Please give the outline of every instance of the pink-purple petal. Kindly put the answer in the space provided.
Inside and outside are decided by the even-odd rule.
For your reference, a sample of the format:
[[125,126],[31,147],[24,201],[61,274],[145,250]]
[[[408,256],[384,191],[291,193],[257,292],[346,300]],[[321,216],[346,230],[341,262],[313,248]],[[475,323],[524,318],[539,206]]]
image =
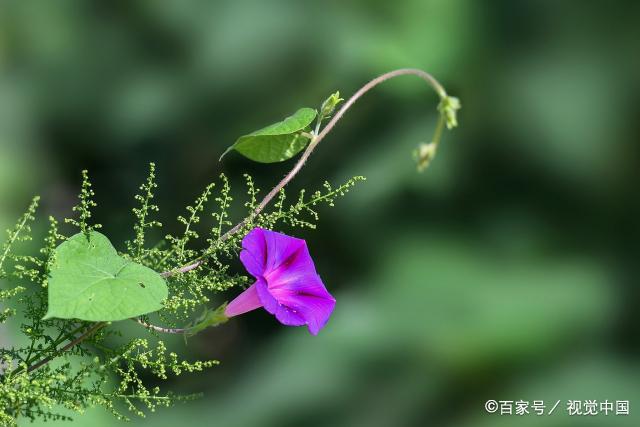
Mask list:
[[256,285],[254,284],[248,288],[231,302],[227,306],[225,309],[225,315],[228,317],[236,316],[253,310],[262,306],[262,303],[259,298],[256,289]]
[[[263,234],[266,241],[267,253],[265,269],[265,276],[269,273],[288,268],[288,264],[292,261],[292,258],[296,256],[302,248],[306,248],[306,244],[304,240],[295,238],[279,233],[267,230],[263,230]],[[313,264],[309,256],[308,261],[313,268]]]
[[270,289],[284,287],[289,287],[289,283],[298,283],[303,277],[308,277],[311,281],[315,281],[317,274],[312,260],[305,243],[296,248],[296,251],[289,253],[287,258],[283,260],[276,269],[265,271],[265,278],[268,280]]
[[322,296],[310,294],[300,294],[288,297],[283,303],[284,306],[289,307],[305,319],[305,323],[312,334],[316,335],[320,329],[326,325],[335,306],[335,300],[327,292],[327,296]]
[[295,310],[284,305],[280,305],[275,314],[278,321],[285,325],[290,326],[301,326],[307,324],[307,320],[303,317],[301,313]]
[[[261,305],[282,323],[286,325],[296,326],[307,325],[310,332],[315,335],[325,326],[335,306],[335,300],[326,289],[316,271],[305,241],[265,229],[255,227],[243,240],[240,258],[248,272],[256,278],[256,283],[230,304],[232,314],[241,310],[248,311]],[[237,299],[243,299],[237,304]]]
[[241,261],[249,273],[255,277],[257,277],[263,274],[265,267],[267,251],[266,248],[266,243],[264,235],[264,230],[260,228],[255,228],[245,236],[242,242],[243,249],[240,254]]
[[259,297],[262,304],[267,311],[271,314],[276,314],[279,304],[275,297],[271,293],[268,289],[267,282],[261,277],[257,279],[255,284],[258,297]]

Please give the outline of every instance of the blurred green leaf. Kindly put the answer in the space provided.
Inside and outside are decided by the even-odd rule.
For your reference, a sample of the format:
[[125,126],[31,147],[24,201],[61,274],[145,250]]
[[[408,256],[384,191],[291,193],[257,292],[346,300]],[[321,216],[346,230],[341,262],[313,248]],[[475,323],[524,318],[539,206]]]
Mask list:
[[388,335],[403,341],[404,348],[411,347],[413,351],[452,369],[462,369],[502,360],[525,360],[559,350],[583,331],[590,330],[594,335],[610,321],[614,303],[606,272],[596,263],[578,259],[564,258],[507,256],[502,250],[495,250],[449,239],[417,235],[387,246],[390,257],[377,280],[384,285],[379,288],[380,309],[392,316],[394,320],[381,325]]
[[301,108],[291,116],[286,118],[282,121],[278,122],[246,135],[242,136],[230,147],[223,154],[221,158],[233,149],[251,160],[262,163],[270,163],[279,162],[290,159],[303,149],[310,139],[299,133],[310,125],[317,115],[317,111],[310,108]]
[[49,307],[46,317],[72,318],[90,321],[117,321],[159,310],[162,302],[167,296],[167,287],[163,278],[157,273],[146,267],[121,258],[107,237],[93,230],[88,237],[83,233],[78,233],[63,243],[56,249],[49,282]]

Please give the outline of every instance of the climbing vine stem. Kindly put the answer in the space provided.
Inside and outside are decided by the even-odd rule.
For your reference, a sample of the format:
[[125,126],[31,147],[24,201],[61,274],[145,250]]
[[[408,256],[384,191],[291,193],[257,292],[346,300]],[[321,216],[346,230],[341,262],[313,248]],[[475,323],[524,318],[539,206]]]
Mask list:
[[[253,211],[244,219],[229,230],[218,239],[224,241],[236,233],[249,223],[263,211],[277,194],[297,175],[318,145],[333,129],[338,122],[355,103],[368,92],[380,84],[388,80],[405,75],[417,76],[427,82],[435,91],[440,99],[438,106],[439,116],[434,135],[430,143],[421,145],[414,154],[420,171],[424,170],[435,155],[435,151],[439,143],[445,125],[450,129],[457,126],[456,111],[461,107],[457,98],[448,96],[443,86],[430,74],[420,69],[410,68],[404,68],[391,71],[374,78],[363,86],[344,103],[322,130],[318,132],[322,121],[319,119],[311,140],[304,152],[292,168],[278,184],[274,186]],[[196,269],[206,261],[206,255],[179,268],[161,273],[164,278]],[[427,151],[422,148],[428,146]]]
[[[310,142],[291,170],[265,196],[249,215],[218,238],[218,242],[222,242],[228,239],[253,221],[300,171],[320,142],[327,136],[346,113],[361,97],[380,84],[388,80],[405,75],[417,76],[428,83],[433,88],[440,99],[438,106],[439,116],[434,134],[430,142],[421,144],[415,154],[419,170],[424,169],[433,158],[436,149],[440,141],[445,125],[449,130],[457,125],[456,112],[461,106],[457,98],[448,96],[444,88],[431,74],[419,69],[407,68],[396,70],[380,75],[364,85],[342,105],[321,130],[322,120],[330,115],[332,110],[325,114],[321,112],[314,130],[309,134]],[[28,366],[14,374],[29,373],[45,365],[58,356],[91,337],[102,328],[108,325],[108,322],[97,322],[83,333],[58,349],[59,342],[55,342],[50,355]],[[165,278],[195,270],[206,262],[208,254],[206,251],[204,255],[176,269],[165,271],[160,274]],[[177,334],[186,334],[198,327],[176,328],[167,328],[153,325],[139,318],[133,320],[147,328],[160,333]],[[332,101],[336,106],[340,101],[339,92],[332,96]],[[88,195],[90,190],[87,183],[83,189]],[[81,221],[87,219],[81,216]],[[222,321],[215,319],[218,324]],[[321,110],[325,110],[325,103]]]

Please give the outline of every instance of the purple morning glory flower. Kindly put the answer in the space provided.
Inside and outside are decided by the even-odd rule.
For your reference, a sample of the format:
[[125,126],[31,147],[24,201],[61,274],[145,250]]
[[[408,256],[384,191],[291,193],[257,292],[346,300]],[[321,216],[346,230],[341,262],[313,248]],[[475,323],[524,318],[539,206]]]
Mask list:
[[240,258],[246,269],[257,281],[227,305],[224,315],[231,317],[262,307],[275,316],[283,324],[293,326],[307,325],[311,334],[316,335],[326,324],[335,306],[335,299],[329,294],[317,273],[304,240],[261,228],[255,228],[243,238]]

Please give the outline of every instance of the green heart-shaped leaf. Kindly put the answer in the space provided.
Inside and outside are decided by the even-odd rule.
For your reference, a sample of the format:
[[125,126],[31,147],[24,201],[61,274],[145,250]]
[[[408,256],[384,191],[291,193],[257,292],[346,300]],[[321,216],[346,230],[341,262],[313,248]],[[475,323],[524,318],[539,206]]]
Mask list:
[[100,233],[92,231],[89,235],[81,233],[74,235],[56,248],[50,271],[48,286],[48,311],[45,318],[73,318],[88,321],[118,321],[156,311],[162,308],[162,302],[168,295],[166,283],[158,273],[146,267],[120,257],[108,238]]
[[221,158],[231,150],[234,149],[246,157],[254,161],[264,163],[270,163],[279,162],[290,159],[302,150],[310,140],[299,133],[311,124],[317,115],[317,110],[310,108],[301,108],[291,116],[281,121],[249,134],[242,136],[222,154]]

